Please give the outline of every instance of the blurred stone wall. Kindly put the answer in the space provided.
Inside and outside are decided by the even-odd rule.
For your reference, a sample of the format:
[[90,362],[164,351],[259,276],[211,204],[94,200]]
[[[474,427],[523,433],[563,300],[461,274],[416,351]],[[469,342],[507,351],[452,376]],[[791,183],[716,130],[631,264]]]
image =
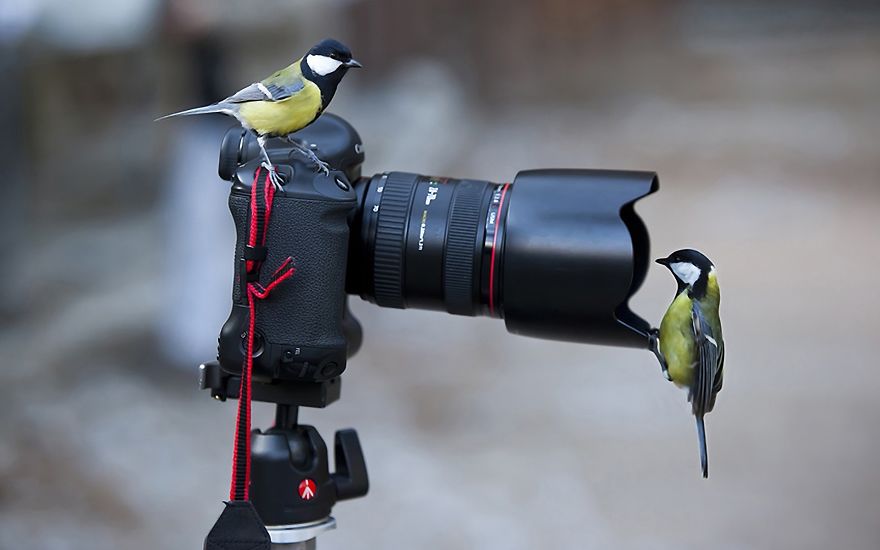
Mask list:
[[590,72],[584,69],[584,63],[593,62],[619,44],[628,44],[635,48],[647,46],[652,38],[667,32],[670,18],[663,15],[680,9],[680,3],[653,0],[599,1],[583,2],[572,0],[513,2],[493,0],[483,2],[433,0],[415,3],[398,0],[375,1],[352,4],[353,19],[362,23],[353,29],[373,60],[382,68],[395,66],[414,52],[446,60],[457,78],[466,82],[479,99],[491,101],[545,101],[589,97],[596,83]]

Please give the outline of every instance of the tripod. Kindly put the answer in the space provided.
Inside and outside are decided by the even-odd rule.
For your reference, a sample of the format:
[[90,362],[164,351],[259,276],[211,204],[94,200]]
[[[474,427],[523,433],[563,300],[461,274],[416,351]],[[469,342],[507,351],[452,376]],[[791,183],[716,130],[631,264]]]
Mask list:
[[[338,430],[334,438],[335,473],[330,473],[327,446],[315,427],[298,423],[298,411],[301,406],[322,408],[339,399],[341,383],[338,377],[322,382],[279,382],[271,384],[254,383],[252,388],[253,400],[276,403],[275,425],[265,431],[253,430],[251,434],[251,471],[250,494],[253,505],[269,533],[273,549],[296,550],[315,550],[317,535],[336,527],[335,520],[330,514],[336,501],[362,497],[368,492],[368,476],[358,436],[354,429]],[[217,361],[201,365],[200,387],[211,391],[212,397],[221,400],[238,397],[240,378],[223,371]]]

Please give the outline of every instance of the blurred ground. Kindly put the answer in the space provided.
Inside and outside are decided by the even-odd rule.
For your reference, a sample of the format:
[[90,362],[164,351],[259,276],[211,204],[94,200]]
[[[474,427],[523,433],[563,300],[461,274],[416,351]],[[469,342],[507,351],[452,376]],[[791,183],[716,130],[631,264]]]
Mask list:
[[[648,169],[660,172],[661,191],[637,206],[650,229],[657,256],[687,245],[705,250],[720,268],[727,349],[725,387],[708,422],[712,478],[700,479],[696,441],[684,394],[664,382],[651,355],[634,351],[545,342],[507,335],[501,322],[414,311],[387,311],[355,300],[352,308],[365,326],[365,346],[344,375],[343,399],[326,410],[306,410],[301,416],[328,437],[339,427],[358,428],[371,474],[370,496],[335,507],[338,530],[320,538],[320,548],[767,548],[880,548],[880,411],[874,358],[880,296],[875,289],[880,257],[880,19],[875,9],[810,2],[797,8],[745,3],[738,8],[695,1],[665,13],[646,40],[616,42],[582,68],[596,83],[586,95],[543,103],[525,92],[516,101],[475,101],[468,80],[437,60],[413,58],[390,69],[385,83],[358,76],[344,82],[332,109],[356,125],[368,146],[365,173],[390,169],[508,181],[521,169],[548,166]],[[23,203],[34,235],[24,260],[10,265],[0,328],[0,549],[198,548],[226,496],[234,409],[197,391],[193,356],[211,350],[215,336],[175,351],[162,334],[167,323],[219,327],[227,310],[231,224],[222,205],[227,190],[216,181],[213,151],[224,127],[153,127],[151,112],[135,115],[127,162],[106,169],[142,179],[102,191],[97,213],[80,209],[44,190],[68,185],[61,179],[38,178],[39,203]],[[168,235],[182,234],[220,258],[207,284],[220,305],[174,308],[171,284],[206,270],[204,263],[167,252],[187,248]],[[632,305],[647,318],[658,321],[675,288],[668,275],[655,268]],[[167,217],[173,197],[190,192],[186,182],[219,210],[189,222]],[[185,153],[166,152],[171,176],[144,182],[167,135],[206,135],[190,140]],[[256,409],[257,425],[269,425],[271,409]],[[66,174],[61,162],[43,173]]]

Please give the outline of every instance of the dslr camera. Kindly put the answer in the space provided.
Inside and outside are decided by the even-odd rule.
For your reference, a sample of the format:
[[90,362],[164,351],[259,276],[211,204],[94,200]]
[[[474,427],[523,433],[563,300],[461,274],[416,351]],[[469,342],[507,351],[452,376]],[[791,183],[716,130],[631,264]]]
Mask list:
[[[659,187],[654,172],[552,169],[523,171],[507,184],[391,171],[362,177],[363,145],[355,129],[339,116],[326,114],[296,135],[334,169],[327,177],[302,161],[294,149],[270,144],[269,155],[285,183],[275,196],[266,242],[268,267],[293,257],[296,274],[290,283],[274,289],[271,298],[257,303],[253,375],[255,383],[272,384],[325,381],[338,377],[361,343],[362,329],[347,307],[347,295],[355,294],[382,307],[432,309],[465,316],[484,315],[503,319],[510,333],[566,341],[647,348],[651,325],[628,309],[628,301],[646,276],[649,259],[648,232],[632,205]],[[248,309],[244,291],[244,261],[251,185],[262,158],[253,135],[234,128],[223,138],[219,175],[232,183],[229,204],[237,231],[232,313],[220,332],[218,359],[225,373],[240,373],[246,347]]]
[[[347,297],[354,294],[383,307],[432,309],[465,316],[483,315],[502,319],[513,334],[575,342],[650,348],[651,325],[629,309],[628,301],[644,280],[649,262],[648,231],[634,209],[634,202],[659,188],[654,172],[544,169],[520,172],[511,182],[500,183],[392,171],[363,176],[364,147],[355,129],[340,117],[327,113],[294,136],[332,167],[330,173],[316,172],[295,149],[277,139],[269,143],[268,154],[283,182],[274,194],[263,247],[247,243],[257,211],[252,203],[252,185],[263,185],[260,150],[253,135],[235,127],[223,137],[218,174],[231,184],[229,207],[237,230],[232,310],[219,335],[218,360],[202,366],[201,386],[218,399],[237,398],[251,338],[252,399],[276,404],[276,424],[266,431],[255,430],[250,436],[250,498],[275,545],[310,542],[319,531],[334,526],[330,512],[335,501],[364,495],[368,487],[366,468],[355,430],[340,430],[335,436],[335,472],[330,474],[326,446],[314,428],[297,424],[297,407],[324,407],[340,397],[340,377],[362,340],[362,327],[347,308]],[[254,304],[253,335],[250,331],[247,266],[257,252],[269,270],[291,258],[296,274]]]

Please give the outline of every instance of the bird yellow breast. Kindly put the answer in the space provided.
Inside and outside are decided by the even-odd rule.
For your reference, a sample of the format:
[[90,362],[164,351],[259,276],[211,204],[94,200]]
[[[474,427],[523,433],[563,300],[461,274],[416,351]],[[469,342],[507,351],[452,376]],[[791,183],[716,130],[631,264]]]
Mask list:
[[241,104],[239,114],[250,126],[254,130],[260,134],[281,137],[301,129],[313,121],[320,112],[322,103],[320,89],[313,82],[306,82],[304,88],[289,98],[277,102],[255,101]]
[[693,380],[696,351],[693,333],[692,308],[692,302],[686,291],[679,294],[673,301],[663,318],[660,325],[659,346],[662,354],[666,361],[669,376],[673,382],[680,386],[690,386]]

